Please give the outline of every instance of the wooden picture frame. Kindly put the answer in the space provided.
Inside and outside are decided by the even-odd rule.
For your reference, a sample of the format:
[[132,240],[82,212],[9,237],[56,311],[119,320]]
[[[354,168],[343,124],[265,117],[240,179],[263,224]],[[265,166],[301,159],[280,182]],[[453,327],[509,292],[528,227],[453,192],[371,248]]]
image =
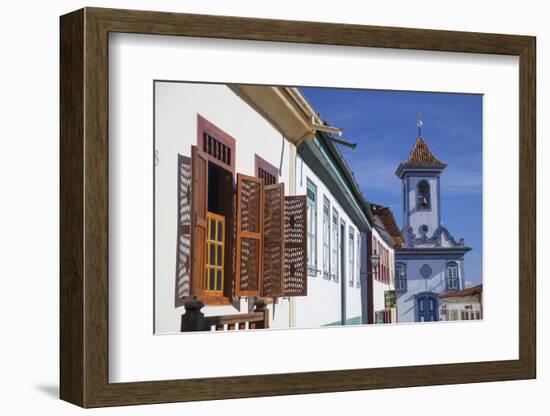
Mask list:
[[[536,378],[536,145],[535,140],[536,118],[536,41],[534,37],[521,36],[275,20],[92,8],[86,8],[62,16],[60,22],[61,110],[60,199],[60,395],[62,399],[83,407],[93,407],[342,391]],[[519,271],[519,359],[515,360],[346,370],[126,383],[109,383],[108,374],[108,139],[108,36],[110,32],[305,43],[316,44],[511,55],[519,57],[520,181],[519,231],[520,235]]]

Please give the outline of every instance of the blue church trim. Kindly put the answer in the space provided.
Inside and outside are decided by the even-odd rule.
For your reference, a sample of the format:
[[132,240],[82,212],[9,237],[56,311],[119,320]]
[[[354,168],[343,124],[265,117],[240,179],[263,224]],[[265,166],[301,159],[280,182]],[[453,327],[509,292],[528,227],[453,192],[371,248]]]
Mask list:
[[433,233],[431,237],[428,237],[427,233],[422,233],[418,238],[411,226],[406,227],[402,232],[404,239],[405,244],[404,247],[413,247],[420,244],[425,245],[433,245],[436,247],[442,247],[442,237],[446,237],[445,238],[449,244],[450,243],[452,247],[465,247],[463,238],[457,242],[455,239],[445,227],[440,224]]

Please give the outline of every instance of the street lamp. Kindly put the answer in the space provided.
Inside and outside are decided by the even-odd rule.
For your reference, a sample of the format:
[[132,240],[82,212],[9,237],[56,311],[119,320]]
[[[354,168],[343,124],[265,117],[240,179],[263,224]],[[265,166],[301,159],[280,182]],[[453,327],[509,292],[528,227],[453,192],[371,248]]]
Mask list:
[[377,255],[376,249],[373,254],[372,254],[370,258],[372,269],[373,270],[371,273],[371,274],[375,274],[380,262],[380,257],[378,253]]

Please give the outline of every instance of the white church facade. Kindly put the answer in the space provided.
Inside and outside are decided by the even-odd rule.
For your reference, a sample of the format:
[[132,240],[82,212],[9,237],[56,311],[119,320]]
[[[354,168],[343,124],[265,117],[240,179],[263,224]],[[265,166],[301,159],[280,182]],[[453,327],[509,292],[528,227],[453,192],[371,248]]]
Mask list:
[[465,289],[464,256],[471,249],[465,245],[463,239],[457,241],[442,224],[441,211],[441,188],[440,177],[447,165],[436,158],[423,138],[419,135],[406,161],[400,164],[395,173],[401,179],[403,196],[403,227],[402,231],[404,242],[403,246],[395,252],[396,265],[396,274],[395,285],[397,302],[398,322],[418,322],[442,320],[440,295],[450,291]]

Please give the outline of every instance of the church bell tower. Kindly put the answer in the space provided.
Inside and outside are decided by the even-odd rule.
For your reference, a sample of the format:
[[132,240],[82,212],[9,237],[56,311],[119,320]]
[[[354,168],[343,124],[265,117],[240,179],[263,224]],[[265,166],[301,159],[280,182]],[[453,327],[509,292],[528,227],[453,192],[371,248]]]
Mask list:
[[447,165],[435,157],[422,136],[422,122],[419,118],[417,124],[419,133],[416,141],[407,159],[398,166],[395,174],[402,180],[403,204],[403,229],[410,229],[417,236],[428,236],[433,234],[441,224],[440,176]]

